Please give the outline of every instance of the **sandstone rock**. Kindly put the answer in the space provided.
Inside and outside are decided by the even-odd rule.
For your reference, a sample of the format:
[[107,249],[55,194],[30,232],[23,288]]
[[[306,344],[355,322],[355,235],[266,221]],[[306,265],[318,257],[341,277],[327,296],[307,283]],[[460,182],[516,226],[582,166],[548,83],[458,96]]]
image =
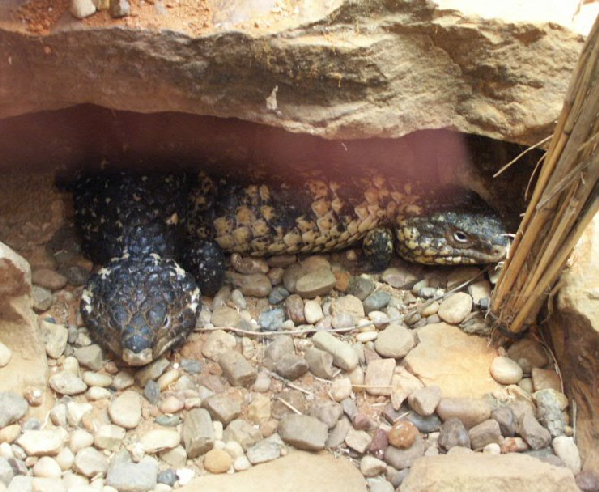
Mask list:
[[[9,364],[0,370],[0,391],[14,391],[20,394],[24,388],[31,387],[38,388],[42,393],[43,402],[50,402],[50,398],[46,396],[48,366],[46,356],[46,349],[40,335],[37,318],[32,309],[31,292],[31,272],[27,262],[2,242],[0,242],[0,277],[2,281],[0,287],[0,342],[11,350],[12,356]],[[48,408],[40,408],[41,414]]]
[[573,251],[568,267],[563,273],[559,282],[560,290],[557,299],[557,309],[549,322],[549,329],[552,347],[558,362],[565,386],[578,403],[577,422],[577,442],[579,446],[584,469],[599,474],[599,436],[596,423],[599,419],[599,394],[597,390],[597,376],[599,368],[599,293],[596,280],[599,275],[599,215],[596,215],[587,228]]
[[577,488],[570,470],[549,465],[528,456],[520,454],[497,455],[472,453],[465,457],[459,454],[452,454],[426,457],[416,462],[401,486],[402,492],[477,492],[483,490],[518,490],[518,492],[576,492]]
[[[195,492],[199,490],[242,490],[246,492],[278,492],[311,491],[325,490],[329,492],[366,492],[366,484],[358,469],[348,460],[338,459],[326,452],[319,454],[295,451],[282,458],[250,469],[242,473],[236,473],[231,475],[203,476],[197,478],[187,485],[179,489],[180,492]],[[272,479],[278,477],[277,481]]]
[[426,386],[435,385],[440,387],[444,397],[478,397],[497,390],[501,387],[489,374],[489,368],[496,354],[484,338],[466,335],[458,328],[444,323],[428,325],[417,330],[417,335],[420,340],[419,344],[411,350],[404,360],[404,364],[409,371],[420,379]]
[[203,462],[205,469],[211,473],[217,474],[227,472],[232,464],[232,460],[230,455],[226,451],[222,450],[216,450],[214,449],[207,452],[204,458]]

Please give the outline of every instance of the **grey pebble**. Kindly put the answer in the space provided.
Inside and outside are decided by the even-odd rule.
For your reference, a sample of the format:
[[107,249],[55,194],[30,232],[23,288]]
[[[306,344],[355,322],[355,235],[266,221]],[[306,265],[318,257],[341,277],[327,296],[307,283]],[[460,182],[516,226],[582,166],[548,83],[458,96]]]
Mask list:
[[285,313],[284,309],[280,308],[270,309],[271,310],[263,311],[260,315],[259,320],[259,324],[262,330],[267,331],[278,331],[281,327],[285,320]]
[[248,387],[254,383],[257,375],[256,369],[251,365],[243,355],[233,350],[229,350],[223,354],[219,360],[219,363],[225,377],[232,386],[239,386]]
[[157,483],[161,484],[160,483],[168,485],[172,487],[177,480],[177,476],[175,472],[171,467],[167,469],[162,471],[158,473],[157,478]]
[[202,365],[200,361],[192,359],[183,359],[180,361],[180,365],[183,370],[189,374],[195,375],[200,373],[202,370]]
[[160,425],[167,427],[175,427],[181,423],[181,418],[177,415],[160,415],[155,418],[155,422]]
[[523,418],[520,425],[519,433],[533,450],[538,450],[547,447],[551,441],[551,433],[539,423],[535,417],[527,414]]
[[441,427],[438,439],[438,445],[440,449],[447,451],[454,447],[458,446],[468,448],[471,446],[470,437],[463,423],[458,418],[451,418],[445,421]]
[[283,441],[299,449],[313,451],[323,449],[328,437],[328,426],[316,418],[311,416],[292,414],[286,414],[279,423],[278,431]]
[[240,444],[245,451],[263,438],[260,429],[245,420],[239,419],[235,419],[224,430],[222,439],[226,442],[234,441]]
[[305,353],[305,358],[311,372],[317,377],[325,379],[332,379],[336,370],[333,367],[333,356],[329,353],[314,347],[309,347]]
[[268,439],[259,442],[247,449],[247,459],[254,465],[274,460],[281,456],[281,446],[274,442]]
[[284,355],[276,361],[275,368],[276,372],[281,376],[292,381],[300,377],[308,372],[309,366],[305,359],[302,357],[293,353],[289,353]]
[[501,430],[501,434],[505,437],[511,437],[515,436],[517,429],[517,421],[514,413],[511,408],[506,406],[502,406],[495,409],[491,412],[491,418],[497,421],[499,425]]
[[418,434],[412,446],[406,449],[400,449],[393,446],[388,446],[385,452],[384,461],[393,467],[398,470],[402,470],[411,466],[415,460],[423,456],[426,450],[426,445],[420,434]]
[[350,281],[347,293],[354,296],[363,301],[374,291],[375,287],[373,280],[368,277],[364,276],[353,276]]
[[15,423],[25,415],[29,408],[29,404],[22,396],[10,391],[6,391],[4,392],[0,392],[0,428],[3,428],[8,425]]
[[363,302],[364,310],[366,314],[370,313],[371,311],[380,310],[384,309],[389,303],[391,298],[391,294],[387,292],[383,291],[378,291],[371,294],[365,298]]
[[188,458],[193,459],[205,453],[213,448],[215,440],[214,429],[211,417],[207,410],[200,408],[195,408],[188,412],[181,429],[181,439],[184,445]]
[[147,400],[153,405],[157,405],[160,399],[160,388],[157,382],[153,380],[149,380],[144,389],[144,395]]
[[339,403],[329,400],[318,400],[313,402],[309,409],[309,414],[317,418],[324,423],[331,429],[335,427],[343,412],[342,407]]
[[225,425],[228,424],[239,416],[242,410],[243,400],[238,394],[224,393],[220,393],[212,396],[202,402],[202,407],[207,409],[213,419],[220,421]]
[[145,457],[138,463],[118,462],[111,465],[108,471],[106,479],[106,484],[122,491],[132,491],[141,492],[150,491],[156,487],[158,474],[158,464],[156,460],[149,457]]
[[486,446],[491,443],[501,444],[502,438],[501,431],[497,421],[493,419],[489,419],[471,428],[468,432],[472,449],[477,450],[483,449]]
[[271,292],[268,297],[269,303],[274,304],[278,304],[282,302],[289,297],[290,293],[288,290],[281,286],[275,286]]

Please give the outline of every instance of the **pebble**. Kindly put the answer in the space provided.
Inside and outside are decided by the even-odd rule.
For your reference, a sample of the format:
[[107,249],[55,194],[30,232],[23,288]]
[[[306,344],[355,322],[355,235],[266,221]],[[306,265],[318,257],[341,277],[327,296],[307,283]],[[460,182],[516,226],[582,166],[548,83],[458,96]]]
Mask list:
[[177,480],[177,476],[175,471],[171,468],[169,468],[159,472],[157,478],[157,484],[165,484],[170,487],[174,486]]
[[404,358],[415,345],[415,339],[412,330],[398,324],[391,324],[380,333],[375,342],[374,347],[377,353],[383,357]]
[[102,356],[102,350],[100,346],[96,344],[91,344],[84,347],[74,349],[74,355],[75,357],[81,365],[88,367],[94,371],[98,371],[102,367],[103,363]]
[[67,447],[65,447],[56,455],[55,460],[59,466],[62,471],[66,471],[71,469],[74,464],[75,456],[71,450]]
[[442,423],[438,416],[434,414],[429,416],[422,416],[414,412],[408,412],[405,418],[414,424],[419,431],[426,434],[437,432],[440,430]]
[[142,435],[140,441],[145,452],[151,454],[172,449],[179,445],[180,441],[180,435],[178,430],[166,428],[156,428],[158,429],[153,429],[146,432]]
[[69,438],[69,447],[72,452],[76,453],[80,450],[84,448],[89,447],[94,443],[94,436],[90,433],[82,429],[75,429],[71,434]]
[[369,313],[373,311],[379,311],[385,308],[389,303],[391,298],[391,294],[387,292],[383,291],[377,291],[367,296],[363,301],[363,305],[365,313]]
[[93,387],[106,387],[111,386],[113,382],[113,378],[109,375],[90,371],[86,371],[83,375],[83,380],[88,386]]
[[396,363],[395,359],[376,359],[369,362],[366,368],[365,379],[366,392],[372,395],[390,395],[392,379],[395,371]]
[[538,450],[547,447],[551,442],[551,435],[548,430],[543,427],[534,416],[526,414],[522,419],[520,426],[519,434],[523,437],[527,444],[534,450]]
[[375,287],[373,280],[369,276],[363,275],[355,276],[351,278],[347,292],[349,295],[357,297],[361,302],[365,299],[374,291]]
[[56,455],[60,450],[67,438],[67,432],[62,428],[54,428],[45,430],[29,430],[24,432],[17,440],[17,444],[23,448],[29,456],[33,456]]
[[67,278],[63,275],[51,269],[45,268],[40,268],[32,272],[31,280],[33,284],[48,289],[53,292],[61,289],[65,287],[67,283]]
[[239,416],[243,407],[243,399],[237,390],[232,390],[236,392],[231,392],[216,394],[205,400],[202,405],[210,414],[212,418],[221,422],[225,425],[228,424]]
[[278,304],[282,302],[290,295],[289,291],[282,286],[275,286],[269,295],[268,298],[269,303],[274,305]]
[[109,10],[111,17],[116,18],[127,17],[130,13],[130,5],[128,0],[111,0]]
[[22,418],[26,414],[29,409],[29,405],[25,398],[11,391],[2,391],[0,394],[0,429],[16,422]]
[[271,379],[269,375],[265,372],[260,372],[257,376],[254,385],[254,390],[261,393],[266,392],[270,389]]
[[[229,424],[222,435],[222,441],[236,441],[245,449],[251,447],[263,438],[263,436],[260,429],[246,421],[247,420],[236,419]],[[274,422],[276,426],[276,421],[274,421]]]
[[461,323],[472,310],[473,304],[472,297],[466,293],[459,292],[454,294],[442,301],[438,311],[438,316],[444,321],[448,323],[455,324]]
[[328,426],[316,418],[311,416],[292,414],[286,414],[280,421],[278,427],[278,432],[283,441],[299,449],[313,451],[323,449],[327,440],[328,434]]
[[368,487],[369,492],[394,492],[396,487],[387,480],[381,477],[375,478],[369,478],[366,480]]
[[373,438],[365,431],[361,430],[357,430],[352,427],[350,427],[344,441],[347,446],[357,452],[362,454],[366,452],[370,445]]
[[523,371],[519,364],[510,358],[500,356],[494,358],[491,364],[490,371],[491,375],[495,381],[505,385],[516,384],[523,378]]
[[235,309],[226,305],[215,307],[212,313],[210,320],[213,326],[218,327],[239,327],[242,319],[240,313]]
[[581,471],[581,460],[578,448],[572,437],[562,436],[558,436],[553,439],[552,443],[552,447],[555,453],[575,475]]
[[397,448],[404,449],[411,447],[419,434],[419,433],[415,425],[411,422],[407,420],[397,420],[391,427],[387,435],[389,444]]
[[471,444],[469,434],[464,425],[458,418],[451,418],[444,422],[441,428],[438,439],[438,444],[441,449],[447,451],[455,447],[461,447],[470,448]]
[[295,380],[308,372],[309,366],[305,359],[302,357],[293,353],[283,355],[280,359],[276,361],[275,370],[281,376],[291,381]]
[[284,309],[280,308],[275,308],[264,311],[260,314],[259,321],[260,328],[265,331],[276,331],[280,330],[281,326],[285,320],[285,313]]
[[385,270],[381,276],[381,280],[391,286],[395,288],[400,289],[406,288],[417,281],[417,276],[407,270],[396,268],[389,268]]
[[68,330],[64,325],[43,320],[40,324],[41,331],[46,345],[46,352],[48,356],[57,359],[63,355],[68,341]]
[[253,384],[257,376],[256,370],[240,353],[233,350],[229,350],[220,357],[219,363],[225,377],[232,386],[239,386],[248,387]]
[[116,390],[119,391],[123,390],[131,386],[135,383],[133,376],[126,372],[118,372],[115,376],[112,383]]
[[88,447],[78,451],[75,457],[74,469],[79,473],[87,477],[92,477],[98,474],[104,474],[108,470],[109,462],[106,456],[101,452],[92,447]]
[[491,294],[491,285],[489,281],[485,279],[482,279],[472,283],[468,286],[468,294],[472,297],[473,301],[476,306],[480,306],[482,300],[485,299],[490,298]]
[[181,429],[181,436],[188,458],[194,459],[212,449],[215,441],[214,429],[210,415],[207,410],[201,408],[197,408],[188,412]]
[[515,342],[510,346],[507,352],[508,357],[517,362],[523,370],[525,374],[531,374],[533,368],[541,368],[549,364],[550,360],[545,349],[541,343],[531,338],[526,338]]
[[408,396],[408,403],[415,412],[422,416],[429,416],[434,413],[441,399],[442,394],[441,389],[437,386],[428,386],[417,390],[416,390]]
[[133,429],[139,424],[142,414],[142,400],[139,394],[133,391],[127,390],[120,395],[109,405],[109,414],[113,423],[127,429]]
[[491,418],[497,421],[499,425],[501,430],[501,434],[505,437],[510,437],[515,436],[517,429],[517,421],[514,413],[511,408],[506,406],[502,406],[495,409],[491,412]]
[[227,472],[231,468],[232,464],[232,458],[226,451],[213,449],[213,450],[208,451],[204,457],[203,463],[204,467],[208,472],[218,474]]
[[489,419],[473,427],[469,431],[469,435],[472,449],[479,450],[491,443],[501,444],[502,438],[501,431],[497,420]]
[[358,319],[366,317],[363,305],[360,299],[352,295],[346,295],[346,296],[335,298],[332,303],[331,308],[331,313],[334,317],[342,315],[350,315],[352,319]]
[[504,454],[515,452],[523,452],[529,449],[529,448],[525,441],[520,437],[505,437],[501,445],[501,453]]
[[560,436],[565,434],[566,426],[565,418],[562,412],[568,405],[568,401],[566,396],[560,392],[552,389],[543,389],[533,394],[537,409],[536,416],[539,421],[550,433],[552,437]]
[[72,15],[78,19],[82,19],[89,16],[93,15],[96,11],[96,7],[92,0],[73,0],[70,2],[70,6],[69,10]]
[[232,274],[231,279],[236,287],[240,289],[244,296],[248,296],[260,298],[266,298],[272,292],[272,285],[269,278],[264,274],[258,273],[256,274],[245,275],[239,274]]
[[333,367],[333,356],[329,353],[314,347],[310,347],[304,354],[311,372],[317,377],[325,379],[333,379],[336,370]]
[[33,285],[31,289],[32,306],[35,312],[43,312],[48,310],[52,305],[54,301],[54,297],[51,291],[39,286]]
[[306,323],[314,324],[320,321],[324,318],[324,314],[321,307],[320,303],[314,300],[309,300],[305,302],[304,311],[304,318]]
[[303,298],[314,298],[318,296],[328,295],[336,285],[336,279],[331,270],[325,267],[317,269],[298,278],[295,287],[295,291]]
[[302,297],[297,294],[293,294],[285,299],[284,304],[285,311],[287,318],[293,321],[296,325],[300,325],[306,323],[304,304]]
[[5,444],[12,444],[17,438],[21,433],[22,426],[16,424],[11,424],[13,425],[8,425],[0,430],[0,443]]
[[74,427],[78,427],[85,415],[92,411],[93,408],[91,404],[86,402],[72,402],[67,403],[67,421],[69,425]]
[[599,492],[599,474],[590,470],[584,470],[577,474],[575,478],[576,484],[582,492]]
[[489,405],[485,400],[468,398],[442,398],[437,407],[437,413],[443,421],[453,418],[459,419],[464,425],[468,429],[488,419],[491,411]]
[[315,347],[331,354],[333,358],[333,363],[337,366],[347,371],[353,370],[358,364],[358,357],[352,346],[338,339],[330,333],[323,331],[319,331],[312,337],[312,341]]
[[121,462],[113,462],[108,472],[106,479],[106,483],[111,486],[120,491],[128,491],[143,492],[152,490],[157,486],[158,466],[157,461],[149,457],[145,457],[139,463]]
[[239,254],[235,253],[231,255],[230,260],[231,267],[240,273],[244,274],[248,274],[267,273],[269,269],[267,262],[263,258],[244,257]]
[[266,439],[247,449],[247,458],[252,465],[268,462],[276,459],[281,456],[281,446],[275,442]]
[[533,368],[531,372],[532,376],[533,387],[535,392],[545,389],[553,389],[556,391],[561,392],[561,381],[559,376],[554,369],[547,369]]
[[223,354],[230,350],[234,349],[236,346],[236,340],[234,336],[223,330],[211,331],[202,348],[202,354],[207,358],[216,361],[218,361]]
[[[107,424],[99,427],[95,432],[93,438],[93,442],[96,447],[102,450],[110,450],[114,451],[118,450],[121,444],[125,438],[126,432],[124,428],[114,425]],[[80,448],[83,446],[78,446],[76,447]]]
[[404,449],[400,449],[389,445],[385,452],[384,461],[396,469],[402,470],[411,466],[415,460],[423,456],[426,450],[426,444],[419,434],[410,448]]
[[37,477],[54,478],[60,478],[62,473],[61,468],[55,459],[45,456],[40,458],[38,462],[34,464],[33,471],[33,475]]
[[9,462],[6,458],[0,458],[0,486],[8,485],[13,479],[14,475],[14,471]]
[[326,424],[329,429],[331,429],[335,427],[342,414],[342,407],[339,403],[329,400],[316,400],[310,405],[309,412],[310,415],[315,417]]
[[82,393],[87,390],[87,386],[82,379],[72,373],[63,371],[52,376],[49,381],[51,388],[58,393],[64,395],[74,395]]
[[351,380],[347,377],[341,377],[335,379],[331,385],[330,389],[330,393],[333,399],[338,402],[350,397],[352,392],[352,384]]

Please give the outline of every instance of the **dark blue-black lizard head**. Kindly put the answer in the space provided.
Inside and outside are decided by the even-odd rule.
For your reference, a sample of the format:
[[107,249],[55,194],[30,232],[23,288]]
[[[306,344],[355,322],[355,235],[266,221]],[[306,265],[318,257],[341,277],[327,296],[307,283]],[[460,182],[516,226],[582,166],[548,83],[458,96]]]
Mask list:
[[194,328],[200,304],[200,292],[192,276],[181,268],[175,261],[152,254],[139,257],[124,257],[111,262],[91,277],[82,295],[81,311],[93,337],[130,365],[137,366],[150,363],[169,349],[182,342]]

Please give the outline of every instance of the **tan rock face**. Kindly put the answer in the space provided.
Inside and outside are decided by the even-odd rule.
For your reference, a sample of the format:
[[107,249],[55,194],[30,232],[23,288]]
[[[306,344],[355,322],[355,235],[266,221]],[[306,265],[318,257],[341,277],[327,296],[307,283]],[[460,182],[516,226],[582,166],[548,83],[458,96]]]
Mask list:
[[427,386],[435,385],[440,387],[443,398],[479,398],[502,387],[492,379],[489,370],[490,366],[496,354],[495,350],[489,346],[485,338],[467,335],[458,328],[444,323],[431,324],[417,330],[417,334],[420,340],[420,344],[410,351],[404,360],[407,369],[416,376]]
[[[522,6],[497,10],[497,2],[457,2],[453,1],[407,2],[337,0],[320,7],[309,1],[292,14],[263,19],[259,27],[238,12],[216,12],[215,17],[224,19],[197,38],[176,30],[89,29],[74,19],[41,40],[22,32],[22,26],[0,21],[0,58],[9,64],[0,77],[0,117],[88,103],[129,111],[149,112],[170,111],[238,118],[293,131],[339,139],[401,136],[419,129],[449,127],[463,131],[530,144],[549,134],[560,109],[572,69],[582,45],[581,36],[570,30],[572,14],[564,12],[562,25],[551,23],[543,0],[528,3],[534,16],[518,17]],[[108,45],[112,56],[105,56]]]
[[[46,350],[40,336],[37,319],[32,309],[31,293],[31,274],[29,264],[5,244],[0,242],[0,341],[12,351],[12,356],[8,364],[0,369],[0,391],[14,391],[21,395],[25,388],[36,388],[46,395],[47,364],[46,359]],[[42,397],[43,404],[40,410],[40,416],[50,403],[49,398]]]
[[576,401],[578,406],[577,419],[577,438],[583,461],[583,469],[599,472],[599,390],[599,217],[596,216],[578,243],[571,257],[569,266],[561,277],[561,287],[558,297],[557,310],[548,325],[553,347],[561,372],[566,390]]
[[478,492],[482,490],[495,490],[499,491],[516,490],[520,492],[574,492],[578,490],[571,471],[563,467],[556,467],[542,462],[535,458],[520,454],[493,455],[474,453],[465,457],[459,454],[425,457],[416,462],[401,487],[402,492]]
[[248,492],[286,492],[326,490],[330,492],[366,492],[366,483],[360,472],[348,459],[335,459],[332,455],[325,453],[317,454],[295,451],[283,458],[255,467],[240,474],[199,477],[180,489],[181,492],[192,492],[200,490],[208,490],[221,492],[242,490]]

